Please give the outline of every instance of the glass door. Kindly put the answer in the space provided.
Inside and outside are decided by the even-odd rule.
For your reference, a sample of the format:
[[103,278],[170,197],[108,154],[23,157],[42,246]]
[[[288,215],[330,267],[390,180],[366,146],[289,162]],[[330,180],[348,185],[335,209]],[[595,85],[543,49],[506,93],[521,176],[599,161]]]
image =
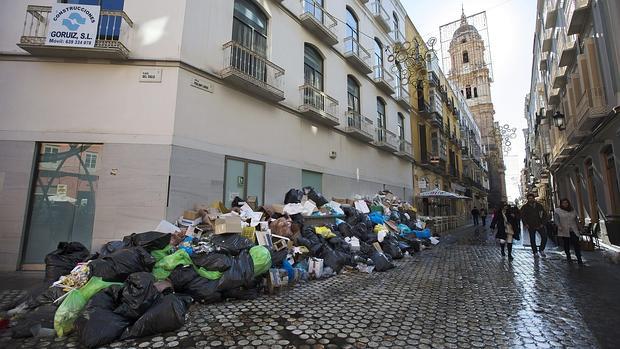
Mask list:
[[98,181],[98,168],[101,162],[102,145],[86,144],[51,143],[42,143],[38,147],[39,151],[36,166],[27,221],[26,238],[22,260],[22,265],[43,264],[45,255],[56,248],[58,242],[67,241],[78,241],[88,248],[91,247],[95,210],[95,197]]
[[256,198],[257,207],[263,205],[265,172],[265,165],[262,163],[241,159],[231,158],[227,158],[225,169],[225,183],[224,202],[226,207],[230,207],[233,201],[236,196],[244,200],[251,196]]

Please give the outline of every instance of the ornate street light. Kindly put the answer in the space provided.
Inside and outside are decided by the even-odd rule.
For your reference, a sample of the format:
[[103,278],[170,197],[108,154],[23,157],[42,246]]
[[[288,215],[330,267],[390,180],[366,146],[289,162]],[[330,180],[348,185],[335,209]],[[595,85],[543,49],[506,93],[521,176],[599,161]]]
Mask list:
[[553,116],[554,125],[560,130],[564,130],[565,128],[565,115],[561,113],[558,111],[557,110]]

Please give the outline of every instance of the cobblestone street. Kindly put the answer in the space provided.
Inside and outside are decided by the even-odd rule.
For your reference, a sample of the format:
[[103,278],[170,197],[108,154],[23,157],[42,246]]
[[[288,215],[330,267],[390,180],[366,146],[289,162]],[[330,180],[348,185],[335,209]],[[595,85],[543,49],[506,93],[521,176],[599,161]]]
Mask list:
[[[585,255],[588,267],[566,264],[562,255],[549,248],[548,258],[535,261],[526,247],[515,247],[515,259],[511,262],[501,257],[487,230],[468,228],[444,238],[435,248],[401,260],[397,268],[389,272],[368,274],[350,272],[325,280],[301,284],[293,289],[274,296],[263,296],[251,301],[237,301],[211,305],[193,305],[185,326],[177,332],[139,340],[114,343],[110,347],[135,348],[196,347],[281,348],[294,347],[305,348],[342,347],[363,348],[388,347],[399,348],[450,348],[503,347],[548,348],[552,347],[607,348],[617,347],[620,330],[620,305],[618,298],[620,278],[617,267],[590,253]],[[0,340],[0,348],[61,348],[78,346],[75,336],[64,339],[31,339],[15,341],[4,335]],[[1,294],[5,303],[16,296],[14,292],[6,291]]]

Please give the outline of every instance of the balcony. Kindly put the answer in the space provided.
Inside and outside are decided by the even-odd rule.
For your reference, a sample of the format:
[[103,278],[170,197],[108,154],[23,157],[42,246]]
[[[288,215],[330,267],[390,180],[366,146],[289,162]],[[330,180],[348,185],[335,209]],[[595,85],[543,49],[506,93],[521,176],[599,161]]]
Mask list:
[[578,100],[576,111],[576,129],[587,133],[591,133],[592,128],[603,118],[607,116],[610,110],[607,105],[605,96],[602,86],[585,90]]
[[344,47],[343,54],[347,61],[362,74],[368,74],[373,72],[370,62],[371,56],[369,52],[360,44],[356,38],[350,36],[344,39]]
[[544,30],[542,48],[542,52],[550,52],[552,46],[553,40],[553,35],[554,29],[552,28]]
[[315,0],[301,0],[301,4],[302,8],[299,17],[302,25],[326,44],[330,46],[334,45],[338,43],[338,37],[335,30],[337,23],[336,19],[323,8],[320,3]]
[[396,87],[396,91],[395,96],[396,100],[400,106],[407,110],[411,109],[410,96],[408,92],[406,87],[401,85]]
[[356,111],[350,110],[346,112],[347,118],[347,125],[344,130],[348,134],[352,137],[361,141],[366,142],[370,142],[374,140],[375,129],[373,123],[373,121],[361,115]]
[[566,85],[567,81],[567,69],[568,68],[564,67],[553,68],[551,78],[552,76],[552,88],[556,89],[557,88],[562,88]]
[[437,74],[433,71],[429,71],[428,75],[429,85],[432,87],[438,87],[440,86],[440,82],[438,77]]
[[47,27],[50,20],[52,8],[51,6],[44,6],[28,5],[23,31],[18,46],[33,55],[38,56],[48,56],[123,60],[128,58],[130,51],[130,46],[133,33],[133,23],[123,10],[101,10],[100,14],[96,40],[93,47],[80,47],[52,46],[46,44]]
[[270,61],[262,55],[234,41],[231,41],[223,45],[224,57],[224,67],[220,73],[221,78],[232,85],[251,94],[276,102],[281,101],[285,99],[283,90],[284,76],[285,71],[281,68]]
[[307,84],[300,86],[300,96],[301,104],[298,109],[305,116],[311,120],[320,123],[330,126],[335,126],[339,125],[339,118],[335,115],[338,115],[338,102],[334,99],[315,87]]
[[399,149],[399,141],[398,136],[394,133],[384,128],[376,128],[375,136],[373,144],[378,147],[384,150],[391,152],[397,152]]
[[391,32],[391,25],[390,21],[391,17],[382,5],[380,1],[376,0],[371,5],[371,11],[373,16],[381,28],[387,32],[387,33]]
[[392,95],[395,91],[394,84],[393,86],[394,80],[393,76],[381,65],[374,66],[373,80],[379,89],[380,89],[388,95]]
[[571,36],[561,35],[561,39],[559,40],[558,47],[558,51],[560,55],[559,64],[560,67],[564,67],[569,66],[575,63],[577,54],[576,45],[576,40]]
[[585,23],[590,12],[591,6],[591,0],[574,0],[574,10],[568,16],[568,28],[567,32],[569,35],[578,34]]
[[548,59],[549,53],[547,52],[542,52],[541,55],[539,63],[539,70],[542,71],[547,71],[548,67]]
[[555,5],[552,5],[547,8],[547,11],[545,19],[545,29],[551,28],[555,27],[557,21],[558,13],[559,11]]
[[[551,90],[549,97],[548,104],[551,105],[555,106],[559,105],[560,101],[560,90],[559,88],[555,88]],[[548,111],[552,111],[551,107]]]
[[443,124],[443,120],[442,116],[435,111],[434,110],[431,114],[430,123],[431,121],[431,126],[442,129]]
[[413,155],[413,151],[411,142],[407,141],[404,139],[400,139],[399,142],[399,146],[398,150],[395,154],[400,157],[402,157],[411,161],[415,160],[414,159]]

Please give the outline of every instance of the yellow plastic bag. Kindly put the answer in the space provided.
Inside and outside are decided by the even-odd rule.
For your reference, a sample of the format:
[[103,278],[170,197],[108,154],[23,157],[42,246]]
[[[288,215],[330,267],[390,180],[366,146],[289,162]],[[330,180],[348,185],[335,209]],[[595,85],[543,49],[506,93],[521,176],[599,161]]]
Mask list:
[[333,233],[330,228],[326,227],[322,226],[324,227],[315,227],[315,230],[316,234],[323,236],[325,239],[329,239],[337,236]]

